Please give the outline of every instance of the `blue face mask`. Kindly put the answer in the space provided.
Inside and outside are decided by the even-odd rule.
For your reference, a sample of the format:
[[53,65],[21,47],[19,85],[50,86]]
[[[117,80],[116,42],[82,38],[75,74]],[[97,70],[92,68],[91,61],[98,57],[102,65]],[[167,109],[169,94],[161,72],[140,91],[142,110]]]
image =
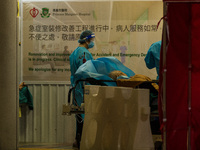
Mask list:
[[88,48],[93,48],[94,46],[94,42],[92,41],[88,44]]

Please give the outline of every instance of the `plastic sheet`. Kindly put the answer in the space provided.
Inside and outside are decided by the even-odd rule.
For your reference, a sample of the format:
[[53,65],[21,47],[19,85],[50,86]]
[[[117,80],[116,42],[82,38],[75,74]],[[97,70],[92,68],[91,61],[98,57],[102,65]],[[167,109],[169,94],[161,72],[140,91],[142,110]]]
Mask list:
[[[92,78],[98,80],[113,80],[109,77],[109,73],[115,70],[119,70],[125,73],[128,77],[133,76],[136,74],[131,70],[122,64],[117,58],[113,57],[103,57],[95,60],[90,60],[85,63],[79,67],[79,68],[76,72],[74,77],[75,81],[80,80],[78,79],[83,79]],[[105,84],[109,85],[110,86],[116,86],[116,83],[112,82],[106,82]]]

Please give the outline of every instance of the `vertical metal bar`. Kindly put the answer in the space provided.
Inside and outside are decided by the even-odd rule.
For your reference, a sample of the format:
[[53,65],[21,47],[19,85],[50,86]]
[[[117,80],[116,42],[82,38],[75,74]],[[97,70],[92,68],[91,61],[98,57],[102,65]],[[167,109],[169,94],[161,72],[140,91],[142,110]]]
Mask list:
[[[164,18],[163,22],[164,20],[163,25],[163,42],[162,40],[163,46],[163,65],[162,67],[164,68],[163,77],[163,99],[162,97],[163,101],[163,121],[164,125],[163,130],[163,150],[166,150],[167,149],[167,145],[166,143],[167,139],[166,135],[167,137],[166,130],[166,120],[167,122],[166,113],[166,74],[167,70],[166,65],[166,45],[167,29],[167,22]],[[163,5],[163,12],[164,16],[167,15],[167,7],[168,3],[164,2]]]
[[[63,104],[67,104],[68,103],[67,98],[68,93],[67,92],[67,88],[65,84],[64,86],[64,97]],[[66,132],[67,130],[66,131],[67,125],[66,117],[65,116],[63,123],[64,121],[64,128],[65,126],[64,130],[63,139],[66,139],[67,142]]]
[[41,141],[45,143],[47,143],[49,138],[48,135],[49,124],[48,123],[48,115],[49,117],[48,110],[48,99],[49,99],[48,95],[49,97],[48,92],[48,84],[44,84],[43,86],[42,84],[42,92],[41,107],[41,115],[42,113],[41,122],[41,137],[42,137]]
[[37,108],[36,105],[36,97],[37,93],[36,92],[36,88],[34,84],[33,87],[33,105],[34,109],[32,119],[32,125],[33,123],[32,130],[33,134],[32,135],[32,140],[33,144],[35,141],[35,137],[36,137],[35,133],[36,123],[34,117],[35,119],[36,114],[35,111],[36,113],[35,109]]
[[57,122],[54,120],[55,116],[54,118],[54,113],[55,113],[53,108],[55,107],[54,101],[56,100],[54,97],[55,93],[54,95],[55,92],[53,92],[53,87],[54,87],[53,85],[49,85],[49,92],[48,90],[49,98],[49,102],[48,100],[49,104],[48,106],[49,110],[49,117],[48,121],[49,125],[49,129],[48,133],[49,139],[49,143],[53,143],[55,138],[54,130],[55,128],[54,124]]
[[44,133],[43,128],[42,120],[43,118],[43,110],[42,112],[43,108],[42,110],[43,104],[44,97],[43,99],[44,95],[43,97],[44,89],[44,85],[41,85],[41,89],[40,94],[41,92],[40,99],[40,142],[44,142],[43,139],[43,131]]
[[[19,49],[18,42],[20,38],[19,34],[20,34],[19,30],[20,26],[19,27],[20,22],[19,15],[15,16],[17,17],[16,20],[16,40],[17,38],[16,43],[16,52],[17,50],[16,55],[16,82],[17,80],[16,85],[16,89],[19,89],[18,85],[19,83],[19,76],[20,78],[19,71],[20,73],[19,69],[20,71],[19,59],[20,61],[19,56]],[[19,90],[16,90],[16,96],[17,100],[16,107],[17,105],[16,110],[16,130],[17,128],[16,133],[16,148],[18,148],[19,144],[19,127],[18,129],[19,121]],[[17,0],[17,9],[19,12],[19,0]]]
[[58,107],[59,103],[58,101],[59,99],[59,87],[60,86],[56,85],[56,106],[57,104],[56,109],[56,130],[57,128],[56,132],[57,130],[56,139],[57,144],[60,138],[58,137],[59,135],[59,129],[58,131],[59,127],[59,119],[58,114],[59,116],[58,110],[59,112],[59,105]]
[[50,142],[50,140],[51,136],[50,138],[51,133],[50,135],[51,130],[50,132],[51,126],[51,113],[50,115],[51,110],[52,98],[51,94],[52,92],[52,87],[49,83],[48,86],[48,93],[49,97],[48,106],[48,115],[49,113],[48,118],[48,126],[49,124],[48,130],[48,134],[47,132],[48,136],[47,134],[48,138],[48,142]]
[[191,14],[192,8],[191,10],[192,4],[190,3],[188,3],[189,7],[189,33],[188,37],[189,43],[188,51],[189,55],[187,56],[189,56],[188,61],[188,114],[189,112],[188,118],[189,116],[188,121],[189,121],[188,126],[188,150],[191,150],[191,77],[192,71],[191,73],[192,69],[192,57],[191,59],[192,55],[192,34],[191,36],[192,32],[191,30],[192,26],[192,12]]

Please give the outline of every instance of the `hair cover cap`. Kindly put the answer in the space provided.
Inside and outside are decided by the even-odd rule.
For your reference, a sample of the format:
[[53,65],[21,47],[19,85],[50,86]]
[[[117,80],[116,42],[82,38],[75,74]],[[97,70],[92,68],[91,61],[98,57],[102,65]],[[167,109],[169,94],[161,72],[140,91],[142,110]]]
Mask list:
[[80,39],[78,41],[79,43],[84,42],[85,42],[86,39],[94,38],[95,36],[92,31],[88,30],[86,30],[82,32],[80,36]]

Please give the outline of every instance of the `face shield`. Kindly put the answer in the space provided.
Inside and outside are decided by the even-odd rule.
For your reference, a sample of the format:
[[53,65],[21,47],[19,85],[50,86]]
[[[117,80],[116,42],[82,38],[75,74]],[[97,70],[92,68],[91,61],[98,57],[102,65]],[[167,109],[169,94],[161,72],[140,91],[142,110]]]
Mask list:
[[88,43],[88,48],[93,48],[95,44],[94,45],[94,40],[95,36],[96,35],[92,34],[88,36],[83,39],[86,40],[91,39],[89,45]]

